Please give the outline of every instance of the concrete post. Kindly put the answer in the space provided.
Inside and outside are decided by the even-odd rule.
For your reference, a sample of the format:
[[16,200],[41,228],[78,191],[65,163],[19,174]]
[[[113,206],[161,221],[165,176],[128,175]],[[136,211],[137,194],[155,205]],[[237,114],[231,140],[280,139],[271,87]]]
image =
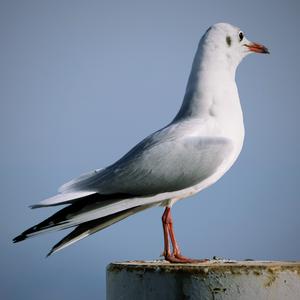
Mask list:
[[135,261],[115,263],[110,264],[107,268],[107,300],[153,300],[181,300],[185,299],[194,300],[300,300],[300,262],[239,261],[211,260],[206,263],[196,264],[173,264],[163,261]]

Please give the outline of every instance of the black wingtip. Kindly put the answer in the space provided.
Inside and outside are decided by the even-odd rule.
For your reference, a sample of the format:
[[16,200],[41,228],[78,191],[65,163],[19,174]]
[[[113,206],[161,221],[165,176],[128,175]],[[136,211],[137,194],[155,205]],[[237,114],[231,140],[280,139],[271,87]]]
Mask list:
[[34,209],[42,207],[42,206],[38,204],[35,204],[27,206],[31,209]]
[[52,256],[50,255],[54,252],[52,250],[48,253],[47,254],[45,258],[48,258],[50,256]]
[[17,243],[22,241],[26,239],[28,237],[26,235],[22,234],[20,234],[20,235],[16,237],[13,239],[13,243]]
[[47,258],[52,255],[55,251],[54,246],[47,254],[45,258]]

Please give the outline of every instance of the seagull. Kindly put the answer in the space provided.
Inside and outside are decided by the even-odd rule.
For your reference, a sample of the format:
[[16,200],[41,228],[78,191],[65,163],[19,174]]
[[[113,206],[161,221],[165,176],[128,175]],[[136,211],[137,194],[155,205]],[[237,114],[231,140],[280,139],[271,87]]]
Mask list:
[[33,208],[49,207],[63,205],[64,207],[45,220],[30,228],[14,238],[13,242],[19,242],[42,233],[70,228],[75,228],[53,247],[47,256],[136,213],[155,206],[165,207],[162,219],[164,242],[164,259],[171,263],[189,263],[202,260],[196,260],[183,256],[175,237],[171,208],[177,201],[195,194],[210,186],[223,176],[235,162],[242,148],[244,137],[243,115],[235,79],[236,69],[244,57],[251,53],[269,53],[268,49],[263,45],[249,41],[240,29],[227,23],[217,23],[209,28],[201,38],[194,58],[183,101],[179,111],[171,123],[148,136],[117,161],[105,168],[91,171],[62,185],[56,195],[30,207]]

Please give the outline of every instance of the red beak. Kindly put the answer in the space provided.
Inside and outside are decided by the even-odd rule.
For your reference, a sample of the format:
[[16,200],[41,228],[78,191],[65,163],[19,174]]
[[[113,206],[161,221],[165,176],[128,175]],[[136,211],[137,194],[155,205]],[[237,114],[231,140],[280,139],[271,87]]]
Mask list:
[[245,44],[246,48],[247,46],[249,50],[253,52],[259,53],[270,54],[269,50],[263,45],[256,43],[252,43],[250,44]]

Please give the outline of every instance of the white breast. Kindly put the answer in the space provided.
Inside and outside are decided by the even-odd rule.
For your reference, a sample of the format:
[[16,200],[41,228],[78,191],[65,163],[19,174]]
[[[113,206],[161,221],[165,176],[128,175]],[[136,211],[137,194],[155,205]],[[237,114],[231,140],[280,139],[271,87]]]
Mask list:
[[231,140],[233,147],[231,152],[226,157],[214,173],[209,177],[190,188],[176,192],[168,205],[172,205],[177,201],[188,196],[190,196],[210,186],[222,177],[231,167],[239,156],[243,145],[244,137],[244,129],[242,109],[241,108],[237,89],[235,83],[226,91],[221,90],[210,97],[206,95],[205,108],[203,105],[201,115],[199,115],[199,120],[195,119],[195,123],[199,122],[199,126],[194,125],[193,134],[197,135],[221,137]]

